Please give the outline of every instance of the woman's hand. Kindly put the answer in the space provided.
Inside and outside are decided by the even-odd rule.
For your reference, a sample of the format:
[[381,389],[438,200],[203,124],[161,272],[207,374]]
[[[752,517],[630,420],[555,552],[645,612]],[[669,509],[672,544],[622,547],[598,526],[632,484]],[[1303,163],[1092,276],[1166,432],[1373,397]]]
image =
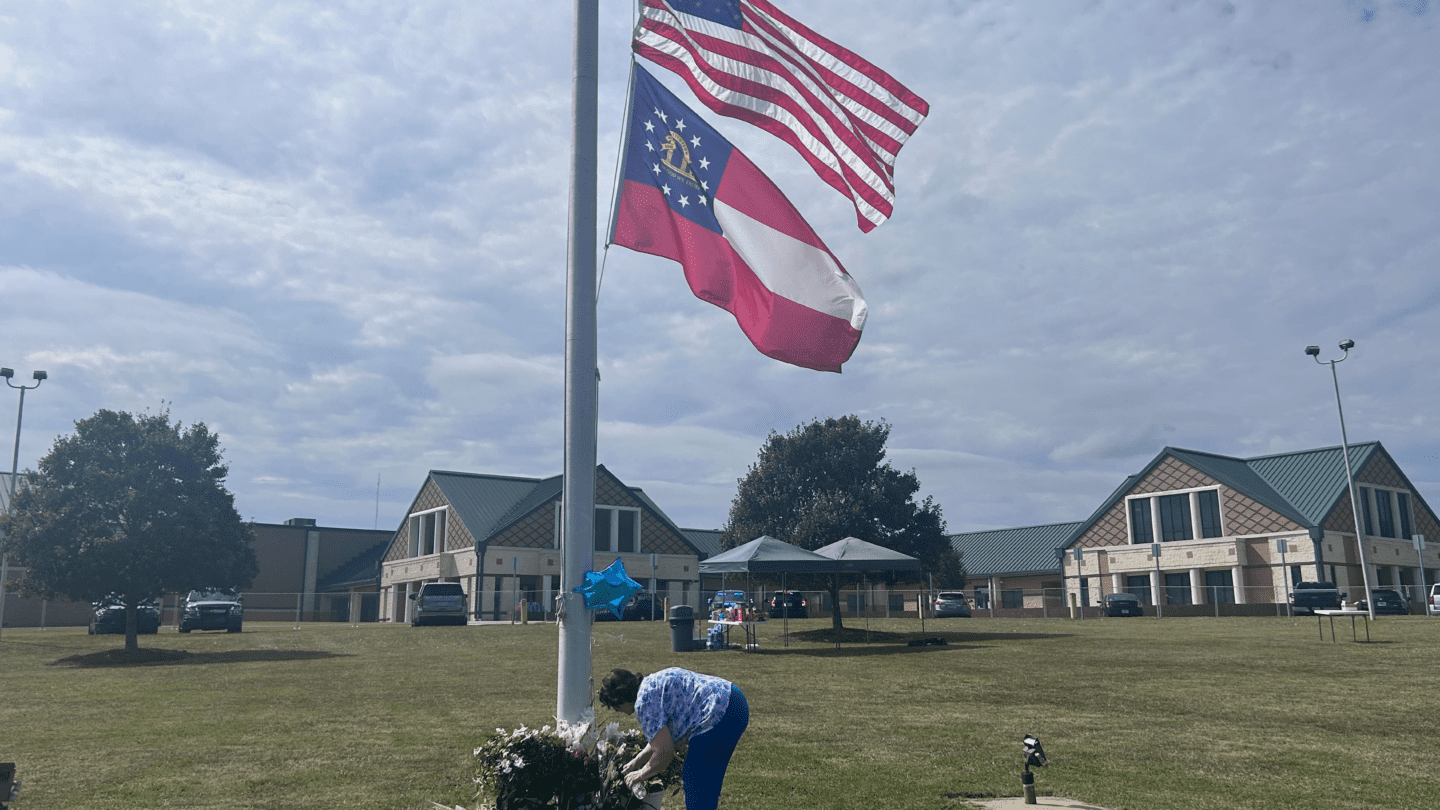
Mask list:
[[642,750],[639,755],[624,767],[627,784],[633,786],[635,782],[647,780],[663,771],[675,758],[675,746],[668,725],[662,727],[652,740]]

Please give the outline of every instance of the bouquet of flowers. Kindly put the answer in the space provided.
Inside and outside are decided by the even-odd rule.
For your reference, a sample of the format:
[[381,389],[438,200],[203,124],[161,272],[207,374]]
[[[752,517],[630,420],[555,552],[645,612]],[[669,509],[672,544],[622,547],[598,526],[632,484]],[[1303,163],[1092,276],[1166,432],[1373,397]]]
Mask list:
[[[626,783],[621,769],[647,745],[639,730],[621,731],[615,722],[599,728],[591,722],[569,723],[561,721],[553,731],[548,725],[536,730],[522,726],[510,732],[500,729],[475,751],[479,771],[480,799],[492,798],[494,810],[645,810],[645,800],[634,795]],[[645,784],[650,793],[680,786],[682,761],[679,755],[666,770]]]

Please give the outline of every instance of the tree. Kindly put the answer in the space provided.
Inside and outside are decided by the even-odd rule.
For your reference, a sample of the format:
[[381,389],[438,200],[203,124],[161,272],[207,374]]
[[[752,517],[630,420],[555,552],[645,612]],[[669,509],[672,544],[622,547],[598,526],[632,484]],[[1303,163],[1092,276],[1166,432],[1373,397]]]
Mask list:
[[74,435],[59,438],[16,494],[4,545],[28,571],[20,586],[25,592],[50,598],[62,595],[79,601],[96,601],[112,593],[126,605],[126,650],[137,650],[136,605],[167,592],[194,588],[237,589],[249,586],[258,572],[252,533],[234,508],[233,496],[223,485],[229,469],[222,462],[218,437],[201,422],[187,427],[171,423],[168,410],[154,416],[103,410],[77,423]]
[[[884,461],[890,426],[885,422],[863,422],[854,415],[803,424],[784,436],[772,431],[746,477],[741,479],[721,537],[722,546],[729,549],[766,534],[811,551],[850,535],[919,558],[927,570],[941,574],[947,587],[955,587],[954,578],[963,579],[963,570],[948,540],[940,507],[929,497],[917,504],[913,498],[920,486],[916,472],[899,472]],[[838,599],[838,577],[828,582],[832,597],[832,625],[842,630]]]

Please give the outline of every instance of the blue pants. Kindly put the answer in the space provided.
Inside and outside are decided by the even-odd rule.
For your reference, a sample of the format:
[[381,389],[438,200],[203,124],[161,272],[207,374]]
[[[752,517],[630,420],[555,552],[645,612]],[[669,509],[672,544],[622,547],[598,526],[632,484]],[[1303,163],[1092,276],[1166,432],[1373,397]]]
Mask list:
[[734,750],[749,721],[749,706],[739,687],[732,685],[728,707],[720,721],[707,732],[692,735],[684,762],[682,773],[686,810],[716,810],[725,773]]

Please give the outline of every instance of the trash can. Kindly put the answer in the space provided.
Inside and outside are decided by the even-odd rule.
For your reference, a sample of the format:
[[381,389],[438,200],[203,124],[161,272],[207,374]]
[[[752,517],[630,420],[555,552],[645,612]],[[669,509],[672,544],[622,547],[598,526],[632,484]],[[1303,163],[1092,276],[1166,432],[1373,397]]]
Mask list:
[[686,605],[678,605],[670,608],[669,615],[673,652],[687,652],[693,650],[694,618],[693,607]]

